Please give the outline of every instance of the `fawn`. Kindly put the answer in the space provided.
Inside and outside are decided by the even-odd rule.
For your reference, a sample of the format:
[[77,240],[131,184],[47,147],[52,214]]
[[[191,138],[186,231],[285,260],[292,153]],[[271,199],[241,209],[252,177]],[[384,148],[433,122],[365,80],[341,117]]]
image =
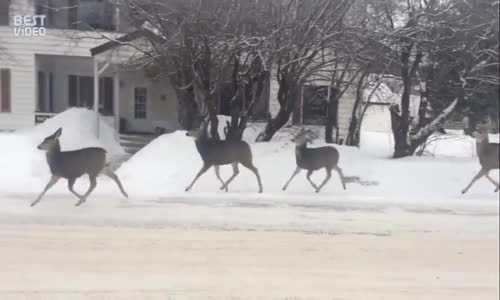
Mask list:
[[473,178],[471,182],[462,190],[462,194],[466,193],[473,184],[479,179],[484,176],[496,186],[495,192],[498,192],[499,188],[499,183],[494,180],[489,176],[489,172],[494,169],[499,169],[499,143],[490,143],[488,135],[489,127],[484,125],[480,125],[473,134],[476,140],[476,150],[479,160],[479,162],[482,168]]
[[[46,157],[52,176],[42,193],[38,197],[30,206],[36,205],[50,188],[57,183],[60,178],[66,178],[68,181],[68,189],[80,199],[75,205],[78,206],[85,202],[87,198],[96,187],[96,177],[100,174],[106,175],[115,181],[123,195],[128,197],[118,177],[112,170],[110,166],[105,162],[106,151],[101,148],[86,148],[74,151],[61,151],[59,140],[62,133],[62,127],[53,134],[47,137],[38,147],[38,149],[46,151]],[[90,186],[88,190],[83,196],[76,193],[73,189],[74,184],[78,178],[87,173],[90,180]]]
[[[227,192],[229,183],[239,174],[238,164],[240,163],[254,173],[257,179],[260,194],[263,190],[259,173],[257,169],[253,164],[252,159],[252,154],[250,146],[245,141],[239,140],[216,140],[208,137],[207,126],[207,122],[203,122],[200,129],[192,130],[187,132],[185,136],[190,136],[194,138],[196,147],[203,161],[203,166],[189,186],[184,191],[189,191],[200,176],[213,166],[215,170],[215,174],[222,185],[220,189]],[[220,178],[219,166],[228,164],[231,164],[233,168],[233,175],[225,182]]]
[[[339,151],[333,147],[329,146],[314,148],[308,148],[306,144],[312,140],[308,131],[302,129],[298,135],[292,140],[296,143],[295,151],[297,168],[296,169],[290,178],[283,187],[285,191],[293,178],[303,169],[307,170],[307,179],[316,191],[317,194],[329,180],[331,177],[331,170],[334,169],[338,172],[344,190],[346,189],[345,180],[341,169],[338,165],[339,157]],[[310,177],[313,172],[322,168],[326,168],[326,177],[319,187],[312,181]]]

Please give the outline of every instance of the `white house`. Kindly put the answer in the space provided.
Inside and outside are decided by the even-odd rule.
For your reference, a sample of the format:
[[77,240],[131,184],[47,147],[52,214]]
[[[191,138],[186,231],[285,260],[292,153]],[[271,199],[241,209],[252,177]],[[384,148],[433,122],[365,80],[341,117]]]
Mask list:
[[[109,67],[101,73],[96,84],[94,77],[94,61],[89,50],[107,41],[103,36],[113,37],[121,35],[126,28],[114,7],[108,1],[92,0],[81,2],[86,5],[74,5],[74,0],[57,0],[57,6],[74,8],[70,9],[53,10],[46,7],[55,1],[9,0],[0,2],[0,46],[6,54],[0,56],[1,91],[0,104],[0,129],[16,129],[30,126],[66,109],[73,106],[94,108],[94,98],[99,99],[99,112],[106,117],[119,129],[120,119],[126,123],[129,131],[150,132],[157,126],[173,128],[177,127],[176,116],[176,98],[172,88],[164,82],[151,81],[139,70],[118,73],[116,68]],[[15,16],[32,16],[44,14],[45,36],[16,36]],[[83,22],[99,29],[99,33],[84,29]],[[98,97],[94,93],[94,85],[99,85]],[[33,28],[43,25],[39,21]]]
[[[135,54],[131,47],[114,47],[102,49],[109,39],[126,35],[128,27],[118,10],[109,0],[87,0],[76,5],[76,0],[1,0],[0,5],[0,49],[4,49],[7,55],[0,54],[0,130],[28,127],[70,107],[87,107],[98,110],[118,130],[130,132],[149,133],[160,127],[167,129],[175,129],[179,127],[177,119],[177,100],[173,87],[164,79],[160,81],[151,80],[142,69],[124,69],[120,67],[121,63]],[[326,105],[330,94],[329,83],[318,80],[311,80],[304,88],[302,93],[303,109],[301,119],[304,124],[321,124],[325,121],[327,112]],[[338,134],[339,138],[344,138],[349,126],[356,91],[349,90],[336,105]],[[38,18],[36,24],[27,27],[39,28],[46,27],[44,36],[17,36],[16,16],[41,15],[45,16],[43,22]],[[275,114],[279,108],[276,98],[278,87],[276,80],[270,79],[266,98],[261,108]],[[52,5],[67,8],[58,10],[48,9]],[[99,31],[90,30],[83,24],[89,24]],[[223,104],[219,103],[220,113],[224,113]],[[99,99],[99,106],[94,106],[94,99]]]

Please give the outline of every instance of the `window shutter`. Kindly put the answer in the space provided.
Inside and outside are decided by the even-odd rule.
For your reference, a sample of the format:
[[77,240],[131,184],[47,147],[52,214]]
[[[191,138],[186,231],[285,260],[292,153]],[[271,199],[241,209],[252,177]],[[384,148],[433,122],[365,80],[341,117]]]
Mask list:
[[77,76],[73,75],[69,75],[68,77],[69,95],[68,93],[69,101],[69,106],[72,107],[76,107],[78,103],[78,93],[77,80]]
[[104,79],[104,99],[103,97],[104,103],[104,114],[110,116],[108,115],[113,115],[113,109],[114,111],[113,102],[114,99],[113,94],[113,79],[108,77],[102,79]]
[[49,104],[49,109],[48,107],[49,112],[53,113],[54,111],[54,75],[51,71],[49,74],[49,100],[48,98]]
[[11,112],[11,83],[10,70],[8,69],[0,69],[0,112]]

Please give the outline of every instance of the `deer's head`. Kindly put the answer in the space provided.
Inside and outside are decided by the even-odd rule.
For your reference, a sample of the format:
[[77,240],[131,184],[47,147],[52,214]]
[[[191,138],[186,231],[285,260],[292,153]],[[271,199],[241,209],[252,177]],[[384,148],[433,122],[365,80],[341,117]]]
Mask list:
[[194,130],[190,130],[186,132],[186,136],[192,137],[196,140],[200,139],[202,135],[202,130],[200,129],[192,129]]
[[477,142],[482,142],[486,140],[488,140],[489,127],[490,126],[481,124],[477,126],[475,131],[473,132],[473,136],[474,136]]
[[314,140],[314,137],[311,131],[303,129],[302,127],[301,131],[291,140],[298,146],[303,145]]
[[192,137],[196,140],[198,140],[202,139],[207,135],[208,123],[206,120],[202,120],[200,126],[200,128],[189,130],[187,131],[186,136],[188,136]]
[[39,150],[50,151],[56,147],[59,146],[59,139],[62,133],[62,128],[59,128],[55,133],[45,138],[44,140],[38,147]]

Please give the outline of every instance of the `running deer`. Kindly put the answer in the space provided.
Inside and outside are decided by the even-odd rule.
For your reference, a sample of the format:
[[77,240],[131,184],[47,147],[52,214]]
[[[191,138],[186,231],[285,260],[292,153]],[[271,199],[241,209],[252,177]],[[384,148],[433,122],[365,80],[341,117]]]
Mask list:
[[[215,170],[215,174],[222,185],[220,189],[227,192],[229,183],[233,181],[235,177],[239,174],[238,164],[240,163],[254,173],[257,179],[260,194],[263,190],[259,173],[257,169],[253,164],[252,159],[252,154],[250,146],[244,141],[240,140],[216,140],[208,137],[207,126],[207,122],[203,122],[200,129],[192,130],[187,132],[186,135],[194,138],[196,147],[203,161],[203,166],[189,186],[184,191],[189,191],[197,180],[203,174],[213,166]],[[221,165],[226,165],[231,164],[233,168],[233,174],[225,183],[220,176],[219,169]]]
[[[293,178],[303,169],[308,171],[306,177],[318,194],[331,177],[331,172],[333,168],[338,172],[344,190],[346,189],[345,180],[341,169],[338,165],[339,157],[339,151],[333,147],[329,146],[314,148],[308,148],[306,144],[312,140],[309,132],[303,129],[293,140],[296,144],[295,151],[297,168],[296,169],[290,178],[283,187],[285,191]],[[325,168],[326,172],[326,177],[319,187],[310,178],[313,172],[323,168]]]
[[489,136],[488,138],[489,127],[481,124],[473,134],[476,140],[476,148],[477,154],[479,158],[479,162],[482,168],[473,178],[472,180],[466,188],[462,190],[462,194],[466,193],[473,184],[479,179],[484,176],[496,186],[495,192],[498,192],[499,188],[499,183],[494,180],[489,176],[489,172],[495,169],[499,169],[499,143],[489,143]]
[[[95,188],[97,184],[96,179],[99,174],[105,175],[112,179],[118,186],[124,196],[129,198],[123,187],[118,177],[112,170],[109,164],[106,164],[106,151],[101,148],[86,148],[74,151],[61,151],[59,140],[62,133],[62,127],[53,134],[47,137],[38,147],[38,149],[46,151],[46,157],[52,176],[42,193],[38,197],[30,206],[36,205],[50,188],[57,183],[60,178],[66,178],[68,181],[68,188],[70,192],[77,196],[80,200],[75,204],[78,206],[85,202],[87,198]],[[90,186],[88,190],[83,196],[76,193],[73,189],[74,184],[78,178],[87,173],[90,180]]]

